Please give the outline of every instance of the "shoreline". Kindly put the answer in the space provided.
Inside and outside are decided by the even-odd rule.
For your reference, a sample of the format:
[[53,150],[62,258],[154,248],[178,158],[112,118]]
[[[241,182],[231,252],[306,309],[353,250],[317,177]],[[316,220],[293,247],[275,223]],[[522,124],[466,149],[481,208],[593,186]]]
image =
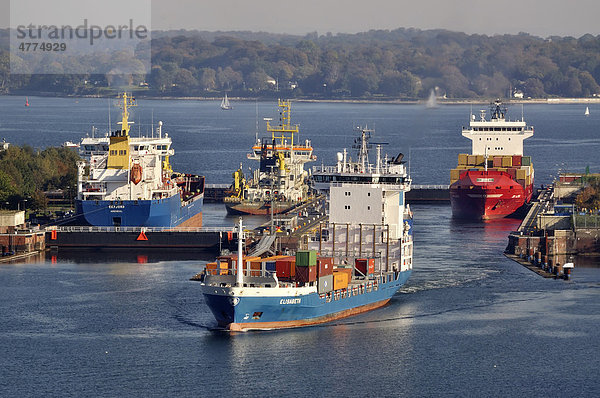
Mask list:
[[[418,100],[388,99],[337,99],[333,98],[329,99],[325,98],[290,98],[289,101],[300,103],[335,103],[358,104],[378,104],[401,105],[417,105],[426,103],[428,99]],[[592,98],[549,98],[527,99],[504,99],[505,103],[516,104],[547,104],[551,105],[562,104],[591,104],[600,103],[600,97]],[[90,95],[61,95],[52,93],[34,92],[32,93],[12,93],[0,95],[6,97],[19,97],[26,96],[34,98],[36,97],[51,98],[74,98],[78,99],[87,98],[112,98],[112,96]],[[202,101],[221,101],[222,97],[190,97],[168,96],[149,96],[136,94],[137,99],[152,100]],[[437,99],[437,106],[452,105],[489,104],[492,99]],[[268,102],[277,98],[273,97],[263,97],[259,98],[239,97],[229,97],[230,100],[241,102],[256,102],[254,101]]]

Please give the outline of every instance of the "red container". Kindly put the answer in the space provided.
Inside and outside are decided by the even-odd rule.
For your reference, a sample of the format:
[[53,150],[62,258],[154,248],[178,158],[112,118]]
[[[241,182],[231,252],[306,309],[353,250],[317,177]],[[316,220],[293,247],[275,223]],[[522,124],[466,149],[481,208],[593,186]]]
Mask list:
[[296,273],[295,278],[296,281],[302,283],[315,282],[317,279],[317,266],[309,266],[307,267],[296,267],[295,269]]
[[325,276],[328,275],[332,275],[333,271],[333,258],[331,257],[318,257],[317,260],[317,277]]
[[287,279],[292,278],[296,275],[295,258],[291,256],[286,258],[277,259],[276,264],[276,273],[278,278]]
[[375,260],[371,258],[372,259],[355,259],[355,267],[357,271],[359,271],[358,275],[362,274],[365,275],[369,275],[374,273],[375,271]]
[[496,168],[501,168],[502,166],[502,156],[494,156],[493,159],[493,167]]
[[513,168],[509,168],[508,170],[507,168],[507,173],[513,178],[511,179],[516,179],[516,170],[518,169]]
[[523,164],[521,164],[521,160],[522,156],[520,155],[513,155],[512,158],[512,166],[515,167],[519,167]]

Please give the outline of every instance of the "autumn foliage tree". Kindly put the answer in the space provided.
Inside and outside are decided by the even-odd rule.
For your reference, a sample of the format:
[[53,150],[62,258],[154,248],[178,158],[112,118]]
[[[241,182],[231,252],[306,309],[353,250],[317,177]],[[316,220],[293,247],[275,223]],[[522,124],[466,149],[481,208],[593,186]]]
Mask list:
[[73,150],[66,148],[48,148],[42,151],[35,150],[30,146],[26,145],[21,147],[11,146],[7,149],[0,152],[0,202],[5,208],[7,201],[10,208],[17,208],[20,203],[27,199],[27,207],[31,209],[44,209],[47,205],[47,200],[44,192],[49,190],[60,189],[73,193],[77,183],[77,168],[76,163],[79,157]]
[[575,204],[581,209],[585,209],[589,210],[596,209],[600,209],[600,180],[592,180],[589,185],[584,188],[576,197]]

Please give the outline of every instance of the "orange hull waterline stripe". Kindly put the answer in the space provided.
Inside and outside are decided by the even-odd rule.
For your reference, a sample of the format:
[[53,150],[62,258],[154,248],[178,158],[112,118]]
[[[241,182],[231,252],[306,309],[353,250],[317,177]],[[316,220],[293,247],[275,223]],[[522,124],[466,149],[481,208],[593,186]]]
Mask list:
[[328,322],[348,317],[373,310],[385,306],[391,299],[388,299],[373,303],[327,315],[311,319],[275,322],[234,323],[232,323],[226,326],[226,330],[233,331],[263,330],[274,329],[292,328],[315,325]]

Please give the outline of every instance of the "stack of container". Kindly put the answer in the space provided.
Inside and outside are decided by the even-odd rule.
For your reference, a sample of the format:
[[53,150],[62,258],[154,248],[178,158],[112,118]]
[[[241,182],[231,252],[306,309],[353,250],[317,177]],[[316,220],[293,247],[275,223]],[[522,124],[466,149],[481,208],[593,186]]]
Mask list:
[[333,257],[317,257],[317,277],[327,276],[332,274],[334,269],[334,261]]
[[306,284],[317,281],[317,260],[316,251],[298,251],[296,254],[295,264],[296,266],[296,280],[297,282]]
[[273,256],[264,258],[261,260],[263,265],[264,270],[268,272],[276,272],[277,268],[276,267],[276,263],[278,259],[284,258],[289,256],[277,255],[277,256]]
[[227,275],[229,272],[229,266],[227,262],[223,262],[219,261],[220,262],[215,262],[207,263],[205,268],[207,276],[208,275]]
[[[489,170],[496,170],[506,172],[516,181],[524,187],[528,186],[532,183],[531,179],[532,169],[531,160],[530,156],[512,155],[498,156],[488,157],[487,166]],[[458,154],[458,166],[450,171],[450,184],[454,183],[464,176],[462,174],[468,170],[476,170],[481,171],[485,170],[485,157],[482,155],[476,155]]]
[[375,259],[371,258],[361,258],[359,259],[355,259],[355,268],[357,276],[370,276],[374,274],[375,270]]
[[306,283],[317,281],[317,289],[319,293],[325,293],[331,291],[333,288],[333,258],[321,257],[318,260],[316,251],[310,250],[312,251],[298,251],[296,254],[296,278],[298,282],[307,284]]
[[244,260],[244,275],[246,276],[250,275],[251,276],[262,276],[262,262],[260,257],[246,257]]
[[292,256],[286,256],[276,260],[276,274],[278,278],[283,281],[292,281],[296,274],[296,268],[295,266],[296,258]]
[[349,276],[348,272],[338,271],[337,270],[333,272],[333,289],[335,290],[346,289],[348,288],[349,280]]

